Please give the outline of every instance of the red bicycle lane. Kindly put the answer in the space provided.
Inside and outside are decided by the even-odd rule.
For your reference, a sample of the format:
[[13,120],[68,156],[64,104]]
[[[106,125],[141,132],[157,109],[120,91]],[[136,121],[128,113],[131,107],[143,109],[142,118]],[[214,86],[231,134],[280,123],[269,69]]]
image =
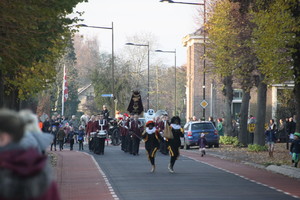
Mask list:
[[292,178],[279,174],[274,173],[266,170],[258,168],[238,162],[223,159],[208,155],[201,157],[200,153],[193,151],[181,151],[181,155],[203,163],[222,170],[236,175],[241,177],[245,179],[268,187],[292,196],[296,198],[300,198],[300,180]]

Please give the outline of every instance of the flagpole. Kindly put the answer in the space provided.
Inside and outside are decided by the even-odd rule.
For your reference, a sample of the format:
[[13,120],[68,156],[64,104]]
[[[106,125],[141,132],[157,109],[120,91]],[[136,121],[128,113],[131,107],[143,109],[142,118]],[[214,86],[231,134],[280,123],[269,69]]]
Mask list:
[[64,98],[65,84],[65,77],[66,75],[65,70],[65,66],[64,64],[63,74],[62,89],[62,113],[61,111],[62,115],[63,117],[64,115]]

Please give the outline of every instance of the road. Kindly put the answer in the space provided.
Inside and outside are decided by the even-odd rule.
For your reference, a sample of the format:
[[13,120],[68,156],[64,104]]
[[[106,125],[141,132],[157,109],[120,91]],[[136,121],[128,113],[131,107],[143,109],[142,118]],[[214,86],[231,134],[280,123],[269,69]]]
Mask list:
[[[135,156],[122,152],[119,146],[106,146],[105,155],[93,155],[96,161],[104,173],[118,199],[123,200],[162,200],[191,199],[216,200],[220,199],[237,200],[266,200],[270,199],[275,200],[284,200],[297,199],[293,196],[277,190],[266,184],[260,184],[254,181],[256,172],[252,172],[253,179],[250,180],[244,177],[239,176],[233,172],[226,171],[226,165],[234,171],[235,165],[229,162],[226,164],[220,163],[225,169],[212,166],[210,163],[214,162],[217,163],[220,159],[208,157],[201,158],[205,162],[199,161],[200,156],[194,152],[181,151],[184,156],[180,156],[174,167],[175,173],[169,173],[167,167],[169,160],[169,156],[163,155],[158,152],[156,159],[156,169],[155,173],[150,173],[150,164],[147,159],[145,150],[142,148],[139,156]],[[258,179],[263,177],[268,180],[269,174],[264,177],[264,172],[257,173]],[[252,171],[245,169],[246,173]]]

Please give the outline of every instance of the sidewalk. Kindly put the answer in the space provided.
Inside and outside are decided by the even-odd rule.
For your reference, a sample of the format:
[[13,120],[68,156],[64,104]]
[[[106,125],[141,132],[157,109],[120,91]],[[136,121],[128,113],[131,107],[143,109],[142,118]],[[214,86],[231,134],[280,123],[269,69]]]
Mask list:
[[80,200],[84,199],[91,200],[97,200],[101,199],[108,200],[116,200],[118,199],[105,176],[102,171],[91,156],[87,153],[75,151],[71,151],[67,149],[62,151],[52,151],[57,157],[56,175],[58,187],[60,191],[61,197],[62,200]]

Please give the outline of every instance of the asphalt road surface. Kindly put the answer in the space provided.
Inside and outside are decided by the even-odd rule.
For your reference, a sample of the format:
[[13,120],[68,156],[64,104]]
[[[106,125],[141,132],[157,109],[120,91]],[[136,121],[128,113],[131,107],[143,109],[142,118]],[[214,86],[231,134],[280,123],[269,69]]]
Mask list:
[[296,198],[270,188],[242,178],[231,173],[213,167],[185,156],[180,156],[176,162],[174,167],[175,173],[170,173],[167,168],[169,161],[169,156],[163,155],[157,151],[156,162],[156,170],[153,174],[150,171],[151,166],[147,159],[146,153],[144,149],[140,149],[140,156],[134,156],[120,150],[120,146],[105,146],[105,155],[93,155],[108,180],[117,196],[116,199],[125,200],[181,200],[185,199],[192,200],[192,199],[215,200],[288,200]]

